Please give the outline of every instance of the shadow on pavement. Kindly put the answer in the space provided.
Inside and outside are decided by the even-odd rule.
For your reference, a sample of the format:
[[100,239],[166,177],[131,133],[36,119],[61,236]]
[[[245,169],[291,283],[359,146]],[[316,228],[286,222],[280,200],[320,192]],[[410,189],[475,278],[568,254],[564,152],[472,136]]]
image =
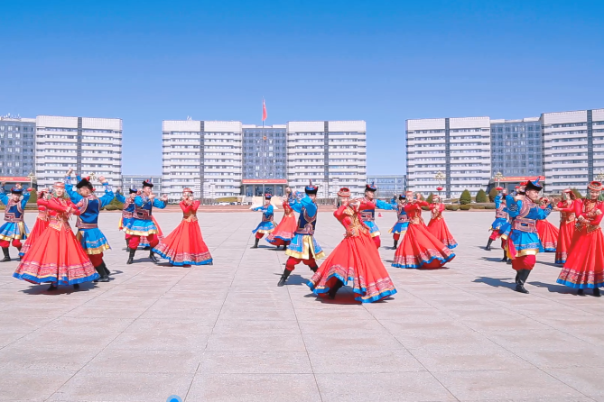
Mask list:
[[473,282],[478,283],[483,283],[493,287],[503,287],[513,289],[515,288],[515,283],[512,282],[512,278],[506,279],[505,281],[501,279],[489,277],[478,277],[480,278],[476,278]]

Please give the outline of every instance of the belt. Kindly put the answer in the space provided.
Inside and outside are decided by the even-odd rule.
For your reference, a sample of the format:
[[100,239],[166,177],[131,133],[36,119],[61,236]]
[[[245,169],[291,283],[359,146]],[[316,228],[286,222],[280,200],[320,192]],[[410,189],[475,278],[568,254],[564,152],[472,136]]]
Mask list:
[[516,218],[513,223],[513,229],[516,230],[528,233],[537,233],[536,225],[536,221],[531,219],[521,218]]
[[362,220],[365,221],[373,221],[375,220],[373,212],[361,212],[360,215]]
[[409,220],[408,216],[404,215],[406,216],[399,216],[398,223],[408,223],[409,221]]
[[496,211],[496,218],[508,218],[508,214],[505,212],[501,211],[497,210],[499,211]]
[[146,210],[136,210],[133,215],[136,219],[143,220],[148,220],[148,221],[152,220],[150,211]]
[[122,217],[128,219],[132,218],[133,217],[133,213],[129,211],[123,211],[122,213]]

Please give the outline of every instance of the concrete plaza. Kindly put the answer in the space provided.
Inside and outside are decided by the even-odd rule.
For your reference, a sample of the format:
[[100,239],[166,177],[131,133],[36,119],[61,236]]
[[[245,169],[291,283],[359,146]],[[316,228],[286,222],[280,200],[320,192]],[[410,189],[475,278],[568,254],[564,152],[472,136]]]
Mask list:
[[[388,211],[377,222],[384,234],[381,254],[399,292],[387,301],[366,305],[355,303],[349,290],[342,289],[335,301],[317,300],[304,283],[312,274],[306,266],[297,267],[285,288],[276,287],[287,256],[262,240],[260,249],[250,249],[260,213],[199,213],[203,234],[214,258],[214,266],[183,268],[152,265],[146,251],[139,251],[134,265],[126,265],[123,234],[117,230],[118,213],[102,214],[101,226],[114,248],[106,254],[106,261],[113,274],[111,283],[85,284],[79,292],[64,287],[52,293],[11,276],[18,262],[0,263],[0,401],[66,401],[164,402],[171,395],[178,395],[185,401],[221,402],[240,401],[336,402],[359,401],[604,401],[604,300],[588,295],[582,297],[555,282],[559,272],[551,254],[541,254],[528,283],[529,296],[512,291],[513,270],[501,261],[501,250],[484,251],[493,212],[447,212],[446,218],[459,243],[456,259],[444,269],[429,271],[390,268],[393,251],[388,229],[396,218]],[[329,253],[343,237],[343,229],[330,213],[322,212],[318,219],[317,240]],[[180,222],[181,213],[155,214],[167,234]],[[26,218],[31,229],[34,215],[31,211]],[[557,223],[557,213],[550,220]]]

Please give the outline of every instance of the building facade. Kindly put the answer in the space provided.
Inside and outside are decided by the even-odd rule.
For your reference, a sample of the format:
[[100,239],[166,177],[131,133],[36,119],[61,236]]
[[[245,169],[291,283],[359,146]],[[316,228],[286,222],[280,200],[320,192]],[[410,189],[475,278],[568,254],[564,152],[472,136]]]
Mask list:
[[4,176],[27,177],[33,175],[34,169],[35,132],[36,120],[31,118],[12,117],[8,115],[0,118],[0,176]]
[[122,173],[122,119],[52,116],[37,116],[36,120],[35,153],[35,174],[39,186],[47,187],[58,181],[62,181],[68,169],[73,167],[75,174],[88,175],[93,173],[96,177],[105,176],[111,186],[121,187]]
[[451,118],[407,120],[407,187],[413,191],[425,193],[434,192],[437,187],[442,187],[446,198],[459,197],[465,188],[474,193],[487,187],[491,174],[491,136],[490,121],[488,117],[471,117],[467,118]]
[[511,176],[539,176],[543,175],[543,161],[541,124],[541,120],[538,116],[519,120],[491,120],[491,174],[493,178],[499,173],[506,177]]
[[164,191],[173,200],[179,199],[183,187],[192,187],[198,195],[203,191],[205,198],[229,197],[242,195],[253,196],[269,193],[281,196],[287,184],[300,192],[310,181],[320,186],[319,197],[334,197],[340,187],[347,186],[356,195],[362,194],[366,180],[366,126],[364,121],[340,121],[290,122],[286,124],[263,127],[252,125],[244,125],[240,122],[187,121],[163,121],[163,161],[162,184]]
[[122,193],[126,195],[129,194],[129,189],[133,188],[134,189],[141,190],[143,181],[150,181],[154,186],[152,191],[156,194],[162,194],[162,184],[160,175],[152,175],[148,176],[142,175],[122,175]]
[[404,193],[406,190],[406,175],[367,175],[367,183],[374,183],[377,188],[376,197],[382,199],[386,199],[390,200],[393,196],[397,196]]
[[552,113],[545,113],[540,117],[543,130],[544,172],[547,182],[547,191],[556,193],[566,188],[576,188],[584,193],[590,180],[604,180],[604,109]]

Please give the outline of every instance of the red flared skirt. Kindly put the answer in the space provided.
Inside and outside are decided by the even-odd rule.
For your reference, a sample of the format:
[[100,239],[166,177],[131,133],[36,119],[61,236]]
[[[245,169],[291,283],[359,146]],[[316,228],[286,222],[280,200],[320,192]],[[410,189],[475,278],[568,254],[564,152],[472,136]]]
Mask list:
[[575,241],[570,249],[571,250],[560,274],[557,282],[573,288],[580,289],[600,287],[604,286],[604,235],[599,227],[590,233],[584,229],[575,232]]
[[37,219],[32,230],[25,241],[19,253],[20,256],[23,257],[31,247],[48,227],[49,223],[47,220]]
[[203,239],[198,221],[189,221],[183,220],[172,233],[162,240],[153,250],[155,252],[168,260],[173,265],[181,266],[186,265],[206,265],[212,263],[212,258],[208,248]]
[[427,228],[420,224],[410,224],[402,242],[399,245],[395,253],[394,260],[391,266],[399,268],[440,268],[447,262],[454,258],[455,254],[449,249],[437,238],[427,230]]
[[369,234],[345,238],[324,261],[308,283],[313,292],[318,295],[325,295],[338,279],[346,285],[352,287],[356,300],[365,303],[376,301],[395,294],[396,290],[381,259],[374,242]]
[[28,252],[21,260],[13,276],[34,283],[57,283],[61,285],[71,285],[91,281],[99,277],[85,252],[70,229],[65,229],[58,230],[49,226],[31,246]]
[[541,242],[543,246],[545,252],[556,252],[557,245],[559,234],[559,230],[551,223],[546,219],[542,220],[538,220],[536,225],[538,234]]
[[568,254],[571,249],[572,240],[574,236],[575,232],[575,222],[574,221],[570,222],[565,222],[561,223],[558,235],[558,237],[555,258],[555,264],[564,264],[568,258]]
[[458,244],[452,236],[444,219],[432,219],[429,223],[427,229],[432,234],[444,244],[447,248],[451,249],[456,248]]
[[297,228],[297,222],[295,217],[293,214],[289,216],[284,216],[280,222],[274,230],[268,235],[267,241],[272,244],[277,246],[289,244],[293,238],[295,232]]

